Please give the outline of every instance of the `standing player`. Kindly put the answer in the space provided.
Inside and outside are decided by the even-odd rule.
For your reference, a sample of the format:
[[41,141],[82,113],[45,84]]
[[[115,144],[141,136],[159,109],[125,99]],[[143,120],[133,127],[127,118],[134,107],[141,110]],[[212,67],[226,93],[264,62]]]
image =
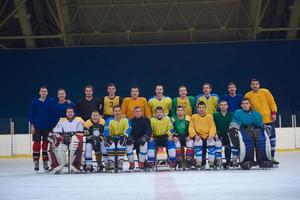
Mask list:
[[[105,144],[107,148],[109,162],[108,160],[108,170],[112,171],[116,171],[116,164],[117,166],[117,170],[123,170],[123,164],[126,152],[126,146],[129,135],[130,137],[131,131],[131,126],[130,122],[127,118],[123,117],[122,117],[120,104],[118,105],[113,108],[114,113],[114,117],[108,118],[105,124],[105,128],[104,132],[105,138]],[[115,163],[115,158],[117,159],[117,163]]]
[[276,135],[274,122],[276,121],[277,117],[276,115],[277,111],[277,106],[273,96],[269,90],[264,88],[260,88],[260,84],[259,80],[255,79],[251,79],[251,89],[253,90],[245,94],[245,98],[249,99],[253,109],[260,113],[261,114],[263,119],[263,123],[267,125],[269,128],[271,133],[269,137],[270,139],[271,147],[271,151],[273,164],[279,164],[279,162],[274,158],[275,154],[276,140]]
[[204,102],[200,101],[197,106],[197,114],[194,114],[191,118],[189,126],[189,136],[187,139],[187,159],[188,168],[190,168],[192,163],[193,157],[193,151],[195,152],[196,168],[199,169],[205,169],[206,161],[206,152],[208,149],[208,159],[209,167],[212,168],[214,167],[215,157],[215,149],[216,141],[215,143],[216,129],[212,114],[206,114],[206,105]]
[[221,140],[222,144],[223,147],[224,145],[225,153],[225,157],[226,161],[225,164],[223,164],[224,169],[228,169],[231,159],[231,149],[230,142],[228,136],[228,132],[230,123],[232,119],[233,114],[232,113],[228,111],[228,105],[226,101],[225,100],[221,100],[219,104],[220,111],[217,112],[213,114],[214,120],[216,126],[218,138]]
[[150,120],[142,115],[142,109],[139,107],[135,107],[134,112],[134,117],[130,120],[131,122],[132,129],[131,136],[128,140],[127,145],[127,156],[130,163],[129,162],[130,166],[128,169],[133,170],[135,166],[134,163],[133,149],[136,149],[136,154],[137,152],[139,162],[138,163],[140,170],[143,170],[145,166],[144,166],[148,148],[148,142],[152,134],[152,128],[151,130]]
[[100,103],[101,103],[99,99],[94,97],[93,95],[94,91],[94,89],[92,85],[87,85],[85,88],[85,97],[77,101],[76,106],[76,110],[78,114],[79,117],[86,121],[87,120],[90,118],[92,112],[96,110],[100,111],[101,106]]
[[90,119],[86,121],[84,125],[85,131],[86,140],[85,151],[85,161],[84,170],[87,171],[93,171],[92,158],[92,152],[94,149],[96,158],[98,171],[102,171],[104,167],[102,163],[102,155],[104,160],[105,165],[107,165],[108,158],[107,157],[107,151],[104,145],[104,138],[103,134],[104,130],[105,120],[101,118],[99,113],[97,110],[92,112],[91,117]]
[[[31,125],[31,130],[33,138],[33,152],[34,170],[37,171],[39,170],[39,166],[40,152],[42,148],[43,164],[43,168],[48,171],[48,155],[47,151],[48,145],[48,135],[51,130],[51,109],[55,101],[52,97],[48,97],[48,91],[46,87],[40,87],[39,92],[40,97],[33,99],[30,105],[29,110],[29,118]],[[42,145],[40,144],[42,140]]]
[[195,101],[196,103],[196,110],[197,108],[197,104],[201,101],[205,103],[206,107],[206,113],[211,115],[215,112],[216,112],[218,104],[219,98],[220,97],[216,94],[211,94],[212,89],[212,85],[209,83],[204,83],[203,86],[203,94],[201,94],[197,96]]
[[185,112],[186,115],[191,116],[192,116],[193,112],[193,110],[195,103],[195,98],[191,96],[187,96],[187,88],[184,86],[180,86],[179,89],[179,97],[174,98],[172,102],[172,107],[171,116],[174,117],[176,116],[177,108],[178,106],[182,106],[184,108]]
[[173,136],[176,148],[176,160],[178,168],[181,168],[185,170],[186,166],[185,157],[186,138],[188,137],[188,129],[190,118],[191,117],[185,114],[185,110],[183,106],[179,105],[176,110],[176,115],[173,119],[174,132]]
[[122,99],[120,96],[116,96],[116,85],[113,83],[109,83],[107,87],[108,96],[103,97],[100,101],[101,102],[101,106],[100,113],[106,121],[109,117],[113,117],[113,107],[117,105],[121,105],[122,103]]
[[139,97],[139,88],[135,86],[131,88],[131,97],[128,97],[124,98],[122,105],[122,114],[126,116],[127,118],[132,119],[134,116],[134,108],[136,107],[140,107],[142,110],[143,116],[150,118],[151,116],[151,112],[148,104],[146,98],[142,97]]
[[63,168],[67,163],[66,157],[66,153],[69,145],[69,154],[70,158],[69,163],[71,172],[78,173],[82,170],[80,168],[82,164],[83,140],[83,129],[84,121],[79,117],[75,117],[74,108],[69,107],[66,111],[66,118],[61,118],[53,130],[53,134],[48,137],[51,142],[49,153],[51,160],[51,169],[53,173],[60,173],[63,169]]
[[152,136],[149,142],[148,149],[148,159],[149,163],[148,164],[149,168],[153,168],[156,156],[157,151],[156,153],[157,146],[160,147],[166,147],[167,149],[168,159],[170,168],[172,169],[176,168],[176,157],[175,144],[173,138],[173,128],[172,121],[170,117],[164,115],[163,107],[158,106],[155,111],[156,115],[150,119],[152,131]]
[[66,116],[66,109],[69,107],[75,108],[75,104],[66,98],[66,93],[64,89],[62,88],[57,91],[58,102],[55,103],[52,107],[52,117],[51,115],[52,121],[52,127],[55,127],[59,120],[61,118]]
[[254,166],[254,151],[256,154],[256,160],[259,166],[263,168],[268,168],[272,166],[271,155],[271,147],[269,139],[267,133],[265,133],[270,129],[266,129],[266,132],[264,130],[262,118],[261,114],[251,109],[251,105],[250,100],[246,98],[242,100],[241,109],[236,110],[231,121],[229,131],[229,137],[232,145],[233,161],[233,166],[236,167],[238,166],[237,160],[239,159],[240,163],[239,163],[242,168],[247,170]]
[[148,102],[151,112],[153,116],[155,115],[155,111],[158,106],[162,107],[164,110],[165,115],[167,115],[168,117],[170,110],[171,112],[172,104],[172,99],[169,97],[163,95],[164,91],[164,89],[162,85],[158,84],[159,85],[156,85],[155,91],[156,95],[149,99]]
[[221,100],[225,100],[227,102],[228,106],[228,112],[232,112],[232,114],[236,110],[241,108],[241,102],[243,98],[244,97],[240,94],[237,94],[236,91],[237,91],[236,84],[234,82],[230,82],[228,85],[228,94],[222,96]]

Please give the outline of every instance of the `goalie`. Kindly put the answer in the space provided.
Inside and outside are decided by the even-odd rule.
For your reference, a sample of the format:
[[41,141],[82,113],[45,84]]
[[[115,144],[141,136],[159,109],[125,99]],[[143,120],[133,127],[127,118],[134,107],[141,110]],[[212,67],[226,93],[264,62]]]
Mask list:
[[[269,139],[268,134],[268,129],[265,129],[263,125],[262,116],[257,112],[251,109],[251,105],[249,99],[244,98],[241,104],[242,109],[235,111],[233,118],[230,124],[229,131],[229,136],[232,148],[233,167],[238,167],[238,160],[239,158],[239,163],[242,169],[249,169],[257,163],[261,168],[268,168],[272,167],[271,154],[271,148]],[[254,151],[256,154],[256,163],[254,160]]]
[[50,147],[49,152],[51,163],[51,171],[56,174],[61,172],[67,163],[66,154],[67,151],[70,150],[70,158],[69,163],[71,172],[76,173],[80,172],[83,144],[83,125],[84,121],[79,117],[75,117],[74,113],[74,109],[70,107],[66,111],[66,118],[61,118],[53,130],[53,133],[49,134]]

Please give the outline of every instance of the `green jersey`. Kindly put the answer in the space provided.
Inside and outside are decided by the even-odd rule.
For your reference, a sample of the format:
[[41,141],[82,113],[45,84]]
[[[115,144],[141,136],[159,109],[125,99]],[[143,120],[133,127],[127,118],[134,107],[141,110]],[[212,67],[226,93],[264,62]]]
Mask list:
[[228,111],[224,117],[221,112],[216,112],[213,114],[215,125],[216,125],[217,133],[220,136],[228,135],[227,134],[229,127],[231,121],[233,116],[233,113],[229,112]]
[[190,118],[189,116],[184,116],[183,119],[180,120],[176,115],[174,118],[173,116],[173,123],[175,135],[177,134],[178,135],[187,135],[188,133],[188,129]]

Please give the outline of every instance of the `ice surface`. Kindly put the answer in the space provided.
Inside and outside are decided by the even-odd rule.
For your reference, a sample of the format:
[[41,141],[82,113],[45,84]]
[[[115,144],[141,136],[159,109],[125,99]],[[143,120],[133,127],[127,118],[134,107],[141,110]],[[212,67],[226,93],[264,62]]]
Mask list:
[[253,169],[249,171],[240,170],[214,171],[205,171],[171,172],[167,171],[157,172],[142,172],[111,174],[104,173],[96,174],[66,174],[54,175],[41,172],[37,174],[33,171],[33,164],[31,159],[0,159],[0,200],[33,200],[37,199],[54,200],[66,199],[79,200],[114,199],[120,200],[167,199],[177,200],[182,199],[201,199],[205,200],[216,199],[224,200],[228,199],[232,200],[255,199],[271,200],[280,199],[300,199],[300,152],[283,152],[277,154],[281,166],[268,170]]

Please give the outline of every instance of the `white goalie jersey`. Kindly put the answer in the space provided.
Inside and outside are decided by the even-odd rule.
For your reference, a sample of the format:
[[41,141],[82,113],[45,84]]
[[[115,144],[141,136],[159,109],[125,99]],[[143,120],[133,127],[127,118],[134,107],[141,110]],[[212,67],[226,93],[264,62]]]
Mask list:
[[79,117],[75,117],[74,119],[70,121],[66,118],[60,118],[59,122],[57,124],[53,130],[54,133],[63,133],[74,132],[72,133],[79,132],[83,132],[84,128],[84,123],[83,119]]

